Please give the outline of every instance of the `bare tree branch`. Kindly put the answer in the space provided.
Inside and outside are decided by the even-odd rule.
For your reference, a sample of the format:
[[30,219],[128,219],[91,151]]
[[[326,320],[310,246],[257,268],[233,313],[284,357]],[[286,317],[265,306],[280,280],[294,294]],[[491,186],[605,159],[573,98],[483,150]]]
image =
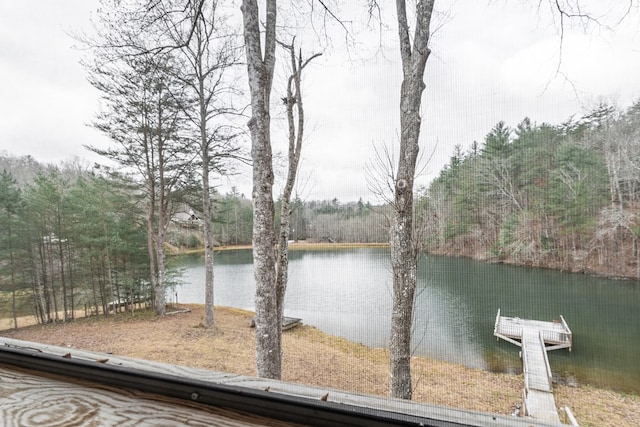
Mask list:
[[[580,0],[548,0],[548,5],[553,17],[557,16],[559,20],[558,29],[559,33],[558,48],[558,60],[553,77],[549,80],[545,86],[544,91],[546,91],[550,85],[552,80],[560,76],[563,78],[564,82],[570,84],[576,98],[580,98],[577,88],[566,73],[562,72],[563,60],[562,62],[565,40],[565,30],[568,23],[577,21],[583,27],[583,31],[588,31],[589,27],[593,25],[600,30],[614,31],[631,13],[635,0],[628,0],[627,8],[623,12],[618,20],[612,25],[607,25],[602,19],[607,15],[596,16],[582,7]],[[536,7],[539,14],[543,0],[539,0]]]
[[382,144],[380,147],[373,143],[373,149],[374,153],[373,158],[366,163],[364,168],[368,190],[377,198],[384,203],[388,204],[392,204],[396,177],[395,165],[396,161],[393,151],[387,144]]

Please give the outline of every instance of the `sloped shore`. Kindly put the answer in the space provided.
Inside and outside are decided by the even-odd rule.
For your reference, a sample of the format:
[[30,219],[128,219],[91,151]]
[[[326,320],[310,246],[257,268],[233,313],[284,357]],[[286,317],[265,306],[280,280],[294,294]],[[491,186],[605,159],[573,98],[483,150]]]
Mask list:
[[[211,331],[200,326],[205,312],[202,305],[189,305],[190,312],[177,314],[158,319],[150,312],[141,312],[132,318],[130,314],[119,314],[116,319],[88,318],[66,323],[34,326],[0,332],[7,337],[114,354],[124,356],[255,376],[254,330],[248,326],[253,313],[225,307],[216,307],[216,327]],[[315,328],[305,325],[286,332],[283,341],[284,345],[283,380],[377,395],[388,395],[388,352],[384,349],[374,349],[323,333]],[[498,374],[422,357],[412,359],[415,392],[414,400],[428,403],[511,415],[516,404],[521,404],[523,379],[520,375]],[[582,426],[634,426],[640,424],[640,397],[586,386],[574,387],[555,385],[554,392],[558,406],[569,406]]]

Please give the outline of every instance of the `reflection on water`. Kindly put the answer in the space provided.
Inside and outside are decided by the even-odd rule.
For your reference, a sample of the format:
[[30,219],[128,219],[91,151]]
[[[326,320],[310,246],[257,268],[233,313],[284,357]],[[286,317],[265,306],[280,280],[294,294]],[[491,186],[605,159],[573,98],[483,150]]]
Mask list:
[[[574,352],[563,350],[548,353],[555,376],[631,391],[640,392],[640,367],[637,357],[640,352],[640,284],[628,281],[618,281],[550,271],[489,264],[462,259],[428,256],[420,262],[413,337],[415,353],[479,368],[505,372],[521,372],[518,347],[495,339],[492,334],[496,313],[499,307],[503,314],[549,321],[563,315],[574,333]],[[391,277],[388,250],[364,248],[332,251],[294,251],[290,253],[290,278],[285,304],[287,315],[299,318],[325,332],[373,347],[385,347],[389,337],[391,304]],[[218,252],[215,262],[215,304],[253,310],[254,287],[250,250]],[[178,301],[185,303],[204,303],[204,262],[202,257],[188,256],[181,259],[184,270],[183,285],[176,289]]]
[[417,354],[430,356],[438,359],[450,361],[471,367],[486,369],[482,348],[473,324],[472,312],[463,299],[445,289],[427,285],[422,287],[416,301],[413,340],[417,345]]

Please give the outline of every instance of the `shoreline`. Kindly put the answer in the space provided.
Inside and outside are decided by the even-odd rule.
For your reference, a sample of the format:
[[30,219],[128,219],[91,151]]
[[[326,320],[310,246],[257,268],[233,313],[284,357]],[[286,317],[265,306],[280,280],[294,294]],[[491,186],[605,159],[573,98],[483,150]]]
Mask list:
[[[72,322],[30,326],[0,332],[3,336],[55,345],[101,352],[179,365],[199,367],[221,372],[230,372],[251,376],[255,376],[255,330],[248,326],[253,313],[249,311],[217,306],[215,310],[216,326],[212,331],[200,326],[205,312],[202,305],[190,304],[179,307],[190,308],[190,312],[157,318],[150,312],[139,312],[133,317],[122,312],[117,318],[91,317],[78,319]],[[287,381],[388,397],[389,377],[389,352],[385,349],[368,347],[339,337],[326,334],[308,324],[287,331],[283,335],[283,380]],[[496,373],[424,357],[413,357],[411,361],[414,381],[414,401],[510,415],[522,399],[523,375]],[[582,426],[633,426],[640,420],[640,396],[584,385],[576,387],[554,383],[554,396],[558,407],[569,406]]]
[[579,265],[569,264],[558,260],[545,262],[541,261],[535,263],[530,261],[522,261],[512,257],[501,258],[483,255],[476,253],[469,253],[453,254],[448,250],[442,249],[438,249],[424,254],[435,256],[458,258],[462,258],[489,264],[499,264],[507,266],[512,266],[531,269],[548,270],[557,271],[561,273],[574,274],[613,280],[626,280],[636,282],[640,284],[640,278],[637,273],[631,274],[614,274],[603,271],[588,265]]
[[[331,250],[348,249],[371,248],[389,248],[389,243],[341,243],[319,242],[310,242],[301,241],[289,243],[288,248],[290,250]],[[169,249],[170,255],[204,254],[204,248],[184,249],[171,246]],[[222,245],[214,247],[214,252],[218,252],[236,250],[247,250],[252,249],[252,245],[248,244],[246,245]]]

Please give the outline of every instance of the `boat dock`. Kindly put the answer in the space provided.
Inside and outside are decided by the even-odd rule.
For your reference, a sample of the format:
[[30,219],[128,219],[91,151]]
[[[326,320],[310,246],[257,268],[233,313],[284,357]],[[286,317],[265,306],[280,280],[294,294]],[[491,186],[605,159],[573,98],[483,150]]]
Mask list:
[[[282,331],[286,331],[302,325],[302,319],[289,317],[284,316],[282,319]],[[255,317],[253,317],[250,321],[250,327],[254,328],[255,326]]]
[[[498,309],[494,330],[494,336],[521,347],[525,384],[523,392],[524,414],[533,418],[545,421],[560,423],[558,414],[553,395],[552,380],[552,374],[547,355],[547,351],[565,348],[572,349],[572,333],[563,317],[552,322],[525,319],[501,316]],[[564,408],[569,418],[574,418],[568,408]]]

